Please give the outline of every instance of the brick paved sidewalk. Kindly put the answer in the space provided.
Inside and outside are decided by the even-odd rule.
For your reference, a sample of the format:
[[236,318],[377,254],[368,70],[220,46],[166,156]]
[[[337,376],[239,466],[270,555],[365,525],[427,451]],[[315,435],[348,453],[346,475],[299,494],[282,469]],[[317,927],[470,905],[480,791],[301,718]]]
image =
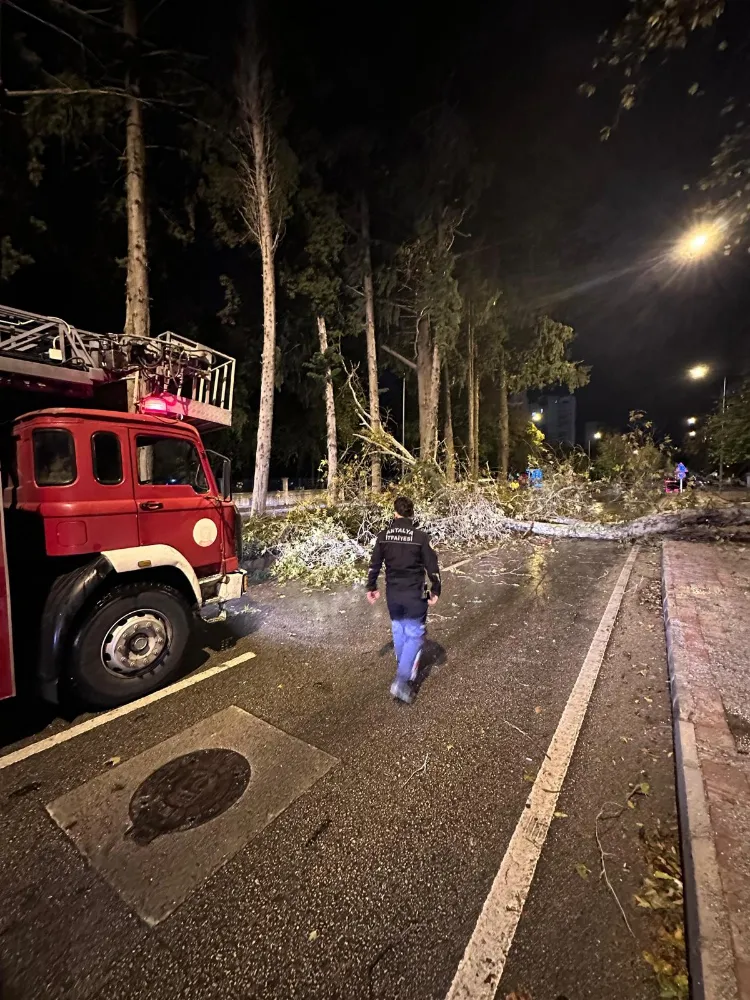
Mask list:
[[682,832],[689,955],[694,1000],[750,1000],[750,756],[750,549],[732,545],[665,542],[663,546],[663,583],[665,620],[673,701],[678,793]]

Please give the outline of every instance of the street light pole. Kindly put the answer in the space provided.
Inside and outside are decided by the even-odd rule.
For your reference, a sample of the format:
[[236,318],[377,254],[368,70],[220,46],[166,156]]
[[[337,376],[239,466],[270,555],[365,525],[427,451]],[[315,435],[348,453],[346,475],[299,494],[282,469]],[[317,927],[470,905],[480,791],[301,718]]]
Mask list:
[[[723,472],[725,421],[727,379],[726,374],[723,378],[721,409],[722,418],[719,448],[719,468],[718,483],[719,491],[721,491],[723,484]],[[688,376],[694,380],[699,380],[704,378],[711,373],[708,365],[704,364],[698,364],[688,370]]]
[[592,438],[597,441],[600,441],[602,438],[602,432],[598,430],[594,432],[594,434],[589,436],[588,441],[588,454],[589,466],[591,462],[591,444]]

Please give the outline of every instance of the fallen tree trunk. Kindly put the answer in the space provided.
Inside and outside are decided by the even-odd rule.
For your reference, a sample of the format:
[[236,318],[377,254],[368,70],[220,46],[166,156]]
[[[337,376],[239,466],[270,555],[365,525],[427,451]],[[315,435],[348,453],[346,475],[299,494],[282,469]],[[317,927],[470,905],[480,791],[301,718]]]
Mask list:
[[739,529],[738,534],[746,534],[741,529],[750,524],[750,503],[715,509],[691,509],[659,514],[650,514],[622,524],[604,524],[567,519],[554,522],[540,521],[524,521],[511,518],[501,518],[499,523],[508,532],[518,534],[532,534],[550,537],[624,541],[656,536],[690,538],[725,537],[735,529]]

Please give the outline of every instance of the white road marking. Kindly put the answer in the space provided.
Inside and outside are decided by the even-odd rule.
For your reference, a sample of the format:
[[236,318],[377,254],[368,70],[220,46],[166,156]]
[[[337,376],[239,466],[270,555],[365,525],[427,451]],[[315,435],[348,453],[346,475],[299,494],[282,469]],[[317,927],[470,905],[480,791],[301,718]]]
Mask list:
[[66,730],[23,747],[0,758],[0,770],[4,769],[115,720],[181,691],[249,660],[257,655],[253,652],[248,652],[198,673],[192,675],[142,698],[87,720]]
[[581,668],[524,808],[445,1000],[492,1000],[497,990],[567,772],[583,721],[639,548],[637,544],[628,555]]
[[257,655],[253,652],[248,652],[226,661],[219,666],[224,669],[233,667],[245,662],[255,657]]

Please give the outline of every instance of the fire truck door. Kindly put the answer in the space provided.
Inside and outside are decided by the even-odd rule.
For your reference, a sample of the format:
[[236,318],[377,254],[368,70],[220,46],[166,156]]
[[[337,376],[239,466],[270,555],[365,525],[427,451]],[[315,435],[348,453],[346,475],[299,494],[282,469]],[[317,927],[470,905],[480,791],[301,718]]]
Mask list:
[[175,548],[187,559],[200,576],[222,570],[224,541],[220,499],[215,495],[210,474],[196,445],[192,440],[167,431],[152,433],[132,431],[131,436],[140,545],[166,544]]

